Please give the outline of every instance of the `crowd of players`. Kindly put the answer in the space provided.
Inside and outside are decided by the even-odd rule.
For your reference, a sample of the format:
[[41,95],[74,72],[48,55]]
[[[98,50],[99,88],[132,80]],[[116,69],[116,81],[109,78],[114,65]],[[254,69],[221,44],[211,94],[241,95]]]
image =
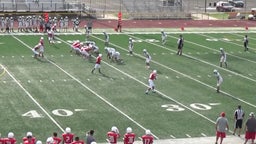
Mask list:
[[[71,132],[71,128],[67,127],[61,137],[58,137],[58,134],[55,132],[50,136],[47,138],[45,142],[43,142],[39,140],[34,136],[33,136],[32,132],[27,132],[26,136],[22,138],[22,143],[20,144],[42,144],[46,142],[46,144],[97,144],[95,139],[94,136],[94,130],[91,130],[86,133],[86,137],[85,140],[80,139],[77,135],[76,137],[75,134]],[[118,128],[114,125],[108,133],[107,131],[107,140],[109,144],[117,144],[117,142],[121,136],[120,135]],[[136,138],[136,134],[133,132],[131,127],[127,127],[125,134],[123,136],[123,140],[124,144],[133,144]],[[1,136],[0,140],[0,144],[16,144],[17,142],[13,132],[9,132],[7,136],[8,137],[2,138]],[[151,133],[151,131],[147,129],[146,131],[145,129],[145,135],[142,135],[141,138],[143,144],[153,144],[154,138],[154,137]]]
[[69,19],[68,16],[60,17],[48,17],[48,19],[46,19],[42,16],[38,15],[40,16],[32,15],[34,16],[23,16],[11,17],[13,16],[8,17],[8,16],[0,18],[0,28],[2,33],[10,33],[14,32],[14,26],[16,22],[18,27],[16,32],[45,32],[53,27],[55,27],[55,32],[57,32],[57,28],[58,28],[58,32],[67,32],[69,27],[71,26],[70,20],[72,22],[73,30],[77,32],[80,24],[80,20],[78,17],[73,19]]

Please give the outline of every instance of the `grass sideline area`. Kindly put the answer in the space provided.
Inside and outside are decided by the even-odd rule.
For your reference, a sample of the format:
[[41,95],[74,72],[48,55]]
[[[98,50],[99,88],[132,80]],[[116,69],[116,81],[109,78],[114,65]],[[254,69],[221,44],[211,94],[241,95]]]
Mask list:
[[[77,39],[84,41],[84,35],[76,34],[58,35],[55,45],[49,45],[44,35],[46,44],[45,49],[46,59],[33,59],[30,48],[37,44],[41,35],[1,35],[0,62],[6,70],[1,69],[0,86],[2,105],[1,115],[5,115],[8,117],[1,117],[2,129],[2,136],[9,131],[14,131],[17,139],[21,140],[27,131],[32,131],[35,136],[44,141],[53,131],[57,131],[60,135],[66,126],[70,126],[75,134],[83,139],[86,131],[95,128],[97,141],[105,144],[106,133],[115,124],[123,135],[127,126],[131,126],[138,137],[144,134],[144,129],[151,129],[156,138],[160,139],[157,143],[163,144],[172,142],[183,143],[181,138],[191,137],[196,138],[206,137],[208,143],[214,143],[214,123],[220,112],[225,111],[229,120],[231,129],[233,125],[233,112],[240,103],[247,114],[255,109],[254,89],[256,80],[255,65],[256,38],[252,30],[246,31],[241,28],[237,28],[236,33],[232,33],[228,30],[220,29],[216,32],[210,32],[205,29],[200,31],[189,29],[184,31],[168,29],[168,39],[166,45],[161,45],[160,38],[160,29],[142,30],[130,29],[122,33],[110,34],[110,45],[120,52],[124,63],[120,65],[112,62],[107,59],[103,49],[104,45],[104,39],[101,29],[95,30],[95,34],[90,38],[99,46],[103,56],[102,70],[104,75],[89,73],[94,65],[94,58],[88,61],[70,52],[69,42]],[[158,93],[148,95],[144,94],[147,84],[147,79],[150,71],[146,69],[142,52],[145,47],[152,56],[151,70],[156,69],[158,73],[158,78],[155,82]],[[221,95],[215,92],[216,80],[212,73],[213,69],[218,69],[224,78]],[[175,56],[177,38],[181,32],[185,39],[184,56]],[[228,68],[219,68],[219,47],[223,47],[228,54]],[[249,52],[243,52],[242,41],[244,34],[249,34],[250,44]],[[128,37],[135,39],[134,57],[128,56]],[[231,139],[240,143],[242,139],[229,135],[233,132],[228,132],[227,142]],[[184,139],[185,144],[192,139]],[[107,30],[109,34],[113,30]]]

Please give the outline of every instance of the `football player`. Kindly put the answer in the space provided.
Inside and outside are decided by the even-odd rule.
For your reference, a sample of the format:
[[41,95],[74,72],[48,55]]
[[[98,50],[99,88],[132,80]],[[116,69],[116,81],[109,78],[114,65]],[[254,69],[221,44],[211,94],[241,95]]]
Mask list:
[[36,139],[37,138],[33,137],[32,132],[27,132],[26,136],[24,138],[23,136],[22,142],[23,140],[23,144],[35,144],[36,143]]
[[130,127],[129,126],[126,130],[126,134],[124,134],[124,139],[123,137],[124,144],[133,144],[135,139],[135,135],[136,136],[132,131],[132,128]]
[[181,57],[184,43],[184,39],[182,35],[181,34],[177,42],[178,46],[178,50],[177,55],[180,55]]
[[4,138],[4,140],[5,144],[16,144],[16,140],[14,136],[14,133],[13,132],[9,132],[7,138]]
[[129,38],[129,45],[128,46],[129,52],[131,56],[133,55],[133,51],[134,45],[132,38]]
[[144,50],[143,48],[143,53],[146,59],[145,64],[146,62],[146,68],[149,69],[150,67],[151,56],[150,55],[145,48]]
[[40,47],[39,54],[39,58],[41,56],[43,59],[44,55],[44,37],[41,37],[39,43],[41,44]]
[[39,51],[38,53],[39,49],[40,51],[41,43],[38,43],[35,47],[34,45],[34,49],[33,47],[32,50],[34,54],[34,58],[38,58],[36,57],[39,56]]
[[112,130],[107,133],[107,138],[109,139],[107,139],[110,144],[117,144],[117,139],[120,137],[118,128],[115,126],[114,126],[110,129]]
[[224,62],[226,68],[227,68],[226,55],[225,50],[224,52],[223,48],[220,48],[220,66],[221,68]]
[[214,74],[214,75],[217,79],[217,87],[216,90],[218,94],[220,91],[220,85],[222,84],[223,80],[223,79],[219,72],[218,72],[215,68],[213,72]]
[[77,40],[76,41],[75,40],[71,46],[71,48],[70,52],[75,51],[77,55],[78,53],[79,55],[80,49],[80,45],[81,47],[80,42],[81,41]]
[[79,139],[79,137],[75,137],[75,140],[70,144],[84,144],[84,141]]
[[248,42],[249,44],[248,36],[246,34],[243,41],[244,45],[244,51],[248,51]]
[[54,141],[55,144],[60,144],[62,140],[61,140],[60,136],[59,138],[57,132],[54,132],[52,137]]
[[99,73],[101,73],[100,69],[101,65],[100,66],[102,58],[102,54],[99,54],[97,58],[96,59],[95,65],[91,72],[92,73],[94,73],[94,70],[97,69],[98,69]]
[[75,134],[71,133],[71,128],[67,127],[65,130],[65,133],[62,134],[62,143],[65,144],[71,144],[73,141],[74,135]]
[[151,89],[154,94],[155,90],[155,87],[154,80],[156,80],[157,75],[157,71],[155,70],[153,70],[150,74],[148,81],[149,85],[147,90],[146,90],[145,94],[149,94],[148,93]]
[[54,43],[53,39],[54,41],[54,32],[52,28],[51,30],[49,30],[47,31],[49,44],[50,44]]
[[150,130],[146,130],[145,133],[146,134],[142,136],[142,138],[143,144],[153,144],[154,137],[152,135]]
[[109,45],[109,36],[105,31],[103,32],[105,39],[105,47],[108,47]]
[[167,35],[162,29],[161,31],[161,35],[162,45],[165,45],[167,37]]

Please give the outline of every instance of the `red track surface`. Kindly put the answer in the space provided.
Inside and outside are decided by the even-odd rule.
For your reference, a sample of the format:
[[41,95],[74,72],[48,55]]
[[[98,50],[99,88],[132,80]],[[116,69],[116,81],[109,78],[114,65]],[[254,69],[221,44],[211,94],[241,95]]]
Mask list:
[[[256,21],[242,20],[123,20],[123,28],[168,28],[195,27],[256,27]],[[117,20],[94,20],[93,23],[93,28],[115,28],[117,25]],[[83,25],[85,24],[84,22]]]

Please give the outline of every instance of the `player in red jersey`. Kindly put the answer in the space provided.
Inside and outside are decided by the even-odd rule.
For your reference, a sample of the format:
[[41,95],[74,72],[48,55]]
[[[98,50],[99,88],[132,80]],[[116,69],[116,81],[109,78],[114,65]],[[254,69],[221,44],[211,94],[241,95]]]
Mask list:
[[101,73],[100,68],[102,66],[100,66],[102,58],[102,54],[101,55],[100,53],[96,59],[95,65],[91,72],[92,73],[94,73],[94,70],[97,69],[99,70],[99,73]]
[[142,136],[142,138],[143,144],[153,144],[154,137],[152,135],[150,130],[146,130],[145,133],[146,134]]
[[65,133],[62,134],[62,139],[63,137],[62,143],[65,144],[71,144],[73,141],[74,134],[70,132],[72,131],[71,130],[68,126],[65,130]]
[[4,139],[5,144],[16,144],[16,139],[14,137],[14,133],[13,132],[9,132],[8,135],[8,136],[9,137],[5,138]]
[[60,144],[62,140],[61,139],[61,138],[57,136],[57,132],[54,132],[52,137],[54,141],[55,144]]
[[79,40],[76,40],[76,42],[75,40],[71,46],[71,48],[70,52],[75,51],[77,55],[78,53],[79,55],[81,45]]
[[126,130],[126,134],[125,134],[123,139],[124,143],[125,144],[133,144],[135,139],[135,135],[136,136],[133,132],[132,134],[132,128],[128,127]]
[[23,137],[22,141],[23,139],[23,144],[35,144],[36,143],[36,139],[37,138],[33,137],[32,132],[27,132],[26,137]]
[[79,139],[79,137],[75,137],[75,140],[71,143],[74,144],[84,144],[84,141]]
[[1,132],[0,134],[0,144],[5,144],[5,139],[1,137]]
[[55,144],[55,142],[53,138],[52,137],[48,137],[46,141],[46,144]]
[[117,144],[117,139],[120,137],[118,128],[115,126],[114,126],[110,129],[112,130],[108,132],[107,135],[108,138],[107,139],[110,144]]
[[148,82],[149,82],[149,86],[145,93],[148,94],[149,91],[152,90],[152,92],[156,92],[155,91],[154,79],[155,81],[157,76],[157,71],[155,70],[154,69],[152,73],[150,73],[150,74]]
[[89,46],[88,46],[84,45],[86,46],[81,47],[81,53],[83,57],[88,58],[90,57],[90,51],[93,49]]

